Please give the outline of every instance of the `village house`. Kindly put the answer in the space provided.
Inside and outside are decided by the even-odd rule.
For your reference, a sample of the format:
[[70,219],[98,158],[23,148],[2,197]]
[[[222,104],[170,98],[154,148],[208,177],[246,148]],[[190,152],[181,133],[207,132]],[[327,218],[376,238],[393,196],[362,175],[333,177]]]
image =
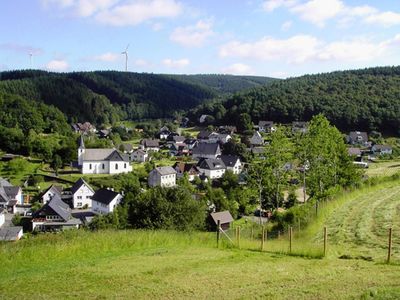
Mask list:
[[5,222],[5,211],[2,209],[0,209],[0,227],[2,227],[2,226]]
[[22,205],[23,201],[22,188],[17,186],[13,186],[10,182],[2,178],[0,178],[0,209],[3,208],[8,210],[9,212],[14,213],[16,210],[16,206],[18,205]]
[[196,139],[188,138],[186,139],[185,139],[184,143],[186,144],[189,150],[193,150],[193,148],[195,148],[197,146],[198,142]]
[[362,152],[360,148],[353,147],[349,147],[351,148],[348,148],[348,152],[349,156],[357,157],[361,157],[362,156]]
[[236,126],[232,126],[224,125],[225,126],[219,126],[218,131],[218,132],[222,134],[227,134],[231,135],[237,132],[237,130]]
[[171,141],[175,144],[185,144],[185,139],[187,139],[183,136],[177,135],[175,137],[175,135],[171,137]]
[[307,122],[301,121],[296,121],[292,122],[292,132],[295,133],[303,133],[303,134],[307,132],[308,128]]
[[97,190],[92,197],[92,211],[97,213],[104,214],[112,213],[116,207],[118,205],[119,205],[123,198],[121,194],[116,192],[111,189],[102,188],[98,190]]
[[160,149],[159,140],[155,139],[144,139],[140,141],[140,143],[139,148],[146,151],[158,152]]
[[256,131],[253,135],[249,140],[252,147],[260,146],[264,145],[264,140],[260,133],[261,132]]
[[221,155],[220,159],[223,161],[228,171],[232,171],[235,174],[240,174],[242,171],[242,167],[243,169],[242,163],[239,157],[238,156],[230,155]]
[[103,139],[108,138],[111,132],[111,130],[107,129],[101,129],[103,130],[99,130],[97,134],[99,138]]
[[355,131],[351,131],[347,137],[347,142],[350,144],[354,145],[358,145],[367,146],[368,144],[368,134],[365,132]]
[[176,162],[173,167],[175,169],[177,176],[178,179],[181,178],[186,174],[188,175],[188,179],[189,181],[193,181],[196,177],[198,177],[200,173],[197,167],[196,168],[196,164],[192,163]]
[[82,174],[114,174],[127,173],[133,170],[130,164],[128,156],[124,154],[119,152],[115,149],[86,149],[84,145],[83,137],[81,135],[80,144],[78,150],[78,165],[80,168]]
[[[200,142],[209,142],[210,135],[211,137],[214,133],[215,136],[217,133],[208,131],[206,130],[201,130],[197,135],[197,140]],[[216,142],[216,140],[213,141]]]
[[75,133],[83,134],[87,135],[86,134],[94,133],[96,132],[96,128],[90,122],[87,122],[83,123],[78,123],[72,124],[72,128]]
[[372,154],[373,153],[375,155],[391,155],[393,152],[392,147],[388,145],[382,145],[376,144],[371,147]]
[[179,156],[188,155],[190,151],[189,150],[188,146],[185,144],[175,144],[175,143],[170,146],[170,154],[173,156]]
[[79,179],[79,180],[75,182],[71,189],[72,196],[72,200],[73,208],[77,208],[92,207],[92,196],[94,195],[94,191],[90,185],[82,178]]
[[69,205],[62,201],[60,196],[56,194],[52,198],[52,199],[48,202],[40,209],[33,213],[32,218],[32,231],[54,231],[67,229],[78,228],[82,224],[80,220],[73,217]]
[[167,126],[163,126],[156,135],[156,137],[162,140],[165,140],[170,136],[171,132]]
[[258,126],[258,131],[261,132],[270,133],[275,131],[276,129],[276,128],[273,121],[259,121]]
[[152,170],[149,174],[148,181],[148,185],[151,187],[157,186],[166,187],[172,187],[176,185],[176,172],[174,168],[167,166],[165,167],[158,167]]
[[62,194],[63,188],[62,186],[52,185],[44,191],[41,196],[41,203],[44,204],[45,204],[51,200],[56,194],[60,196],[60,199]]
[[23,228],[20,226],[9,226],[5,221],[5,215],[6,211],[0,208],[0,241],[16,241],[20,239],[23,235]]
[[149,154],[145,151],[141,149],[136,149],[130,156],[130,160],[133,161],[139,162],[141,163],[145,162],[149,160]]
[[199,143],[192,151],[192,156],[194,159],[207,158],[216,158],[221,155],[221,150],[219,144],[215,143],[211,144],[212,143]]
[[210,158],[206,158],[204,159],[200,159],[197,165],[197,167],[200,173],[205,176],[211,179],[211,180],[214,179],[221,178],[225,172],[226,171],[226,167],[224,163],[221,159]]
[[119,150],[126,154],[131,154],[134,150],[133,146],[131,145],[133,144],[128,143],[124,143],[119,146]]

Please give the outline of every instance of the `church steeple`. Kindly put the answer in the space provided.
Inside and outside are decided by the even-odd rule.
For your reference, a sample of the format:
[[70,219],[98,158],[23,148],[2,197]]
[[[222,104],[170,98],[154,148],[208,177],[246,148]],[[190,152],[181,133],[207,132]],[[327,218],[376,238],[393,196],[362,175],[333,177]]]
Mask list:
[[79,148],[84,149],[85,149],[84,141],[83,136],[82,134],[80,137],[79,146]]
[[85,147],[84,142],[83,135],[81,135],[79,140],[78,155],[78,165],[81,166],[83,165],[83,155],[85,151]]

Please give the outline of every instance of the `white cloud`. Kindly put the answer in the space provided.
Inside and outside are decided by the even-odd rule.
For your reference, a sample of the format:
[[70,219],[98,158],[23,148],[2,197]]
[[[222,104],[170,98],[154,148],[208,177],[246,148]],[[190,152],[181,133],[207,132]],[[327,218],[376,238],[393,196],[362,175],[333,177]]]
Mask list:
[[254,72],[250,66],[242,63],[235,63],[222,70],[222,72],[226,74],[243,75],[253,75],[254,73]]
[[302,63],[315,56],[319,42],[315,37],[307,35],[297,35],[287,39],[277,39],[270,37],[265,37],[253,43],[244,43],[236,41],[229,42],[221,47],[218,54],[222,57],[236,57],[251,58],[263,60],[284,60],[290,63]]
[[77,14],[82,17],[87,17],[91,16],[96,13],[107,9],[111,7],[119,1],[117,0],[78,0],[75,5]]
[[168,58],[166,60],[165,58],[162,62],[163,65],[169,68],[180,69],[178,68],[183,68],[189,65],[190,63],[191,62],[187,59],[186,58],[175,60]]
[[199,20],[195,25],[184,27],[179,27],[174,30],[170,36],[170,40],[175,42],[186,47],[201,47],[206,41],[210,37],[214,34],[212,29],[212,25],[213,25],[211,20]]
[[147,67],[151,65],[148,61],[142,59],[139,59],[135,60],[134,64],[139,67]]
[[160,31],[163,27],[164,26],[160,23],[156,23],[152,24],[152,29],[155,31]]
[[396,13],[388,11],[389,12],[385,12],[373,14],[365,18],[364,20],[366,23],[375,24],[381,25],[385,27],[388,27],[400,24],[400,13]]
[[268,1],[263,2],[262,7],[265,11],[270,12],[271,12],[281,7],[287,7],[285,8],[291,7],[297,3],[299,1],[295,0],[266,0]]
[[400,44],[400,34],[391,39],[378,42],[366,39],[358,38],[330,42],[326,42],[315,37],[306,35],[298,35],[285,39],[275,39],[270,37],[266,37],[254,42],[246,42],[232,41],[220,47],[219,54],[223,58],[228,57],[245,58],[249,59],[280,62],[289,64],[292,63],[302,64],[311,61],[361,62],[372,62],[377,59],[386,57],[392,53]]
[[299,15],[301,19],[312,23],[318,26],[323,27],[326,21],[335,17],[341,13],[345,7],[342,1],[338,0],[312,0],[302,4],[300,4],[290,8],[290,11],[294,13]]
[[46,65],[46,69],[50,70],[51,71],[61,72],[66,71],[69,67],[67,61],[63,60],[56,60],[58,59],[50,61]]
[[137,25],[151,19],[158,18],[172,18],[177,16],[182,13],[182,5],[174,0],[153,0],[143,1],[141,0],[115,6],[111,9],[102,11],[96,15],[95,19],[99,22],[109,25],[116,26],[132,26]]
[[290,29],[292,25],[292,21],[286,21],[288,22],[284,22],[281,27],[281,30],[286,31]]
[[99,55],[93,57],[93,60],[107,62],[113,62],[117,60],[121,57],[121,54],[111,53],[112,52],[109,52]]

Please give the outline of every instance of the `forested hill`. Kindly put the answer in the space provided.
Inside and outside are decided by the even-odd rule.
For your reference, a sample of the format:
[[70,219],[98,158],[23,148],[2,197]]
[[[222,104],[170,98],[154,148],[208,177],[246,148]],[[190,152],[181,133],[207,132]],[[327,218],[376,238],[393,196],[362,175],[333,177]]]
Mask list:
[[378,130],[383,132],[399,134],[400,124],[400,67],[380,67],[359,70],[335,72],[324,74],[310,75],[273,82],[266,87],[255,88],[251,91],[234,95],[224,102],[215,102],[202,105],[191,111],[191,117],[196,118],[202,114],[210,114],[216,118],[215,123],[223,123],[240,125],[250,116],[253,122],[261,120],[270,120],[283,123],[294,121],[309,121],[314,114],[322,113],[334,124],[339,128],[346,131],[353,130]]
[[271,78],[244,76],[218,75],[166,75],[109,71],[62,73],[56,73],[34,70],[26,70],[22,71],[0,72],[0,92],[17,95],[31,101],[38,101],[49,105],[53,105],[66,114],[70,121],[89,121],[96,124],[111,123],[116,120],[121,119],[162,118],[171,116],[178,110],[188,110],[210,99],[223,96],[228,94],[262,85],[271,81]]

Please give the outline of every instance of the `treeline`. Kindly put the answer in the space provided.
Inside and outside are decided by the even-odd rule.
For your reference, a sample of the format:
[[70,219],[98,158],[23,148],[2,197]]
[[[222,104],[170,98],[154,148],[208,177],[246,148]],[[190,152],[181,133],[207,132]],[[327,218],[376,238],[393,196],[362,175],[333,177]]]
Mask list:
[[379,131],[394,134],[399,134],[400,120],[400,67],[382,67],[351,71],[336,72],[325,74],[310,75],[273,82],[267,86],[256,88],[248,92],[234,95],[224,102],[205,103],[190,112],[191,119],[196,119],[203,114],[212,115],[214,124],[231,124],[240,127],[242,124],[243,114],[250,116],[251,120],[256,123],[260,120],[269,120],[281,123],[288,123],[294,121],[309,121],[315,114],[323,113],[335,126],[344,131],[356,130]]
[[257,77],[246,77],[223,75],[166,75],[124,72],[108,71],[61,73],[55,73],[33,70],[26,70],[22,71],[0,72],[0,91],[18,95],[28,100],[41,102],[55,106],[65,113],[70,122],[78,122],[88,121],[97,125],[111,124],[123,119],[137,120],[151,118],[160,118],[173,117],[179,112],[184,112],[204,102],[229,92],[235,92],[239,90],[261,85],[270,80],[269,78]]

